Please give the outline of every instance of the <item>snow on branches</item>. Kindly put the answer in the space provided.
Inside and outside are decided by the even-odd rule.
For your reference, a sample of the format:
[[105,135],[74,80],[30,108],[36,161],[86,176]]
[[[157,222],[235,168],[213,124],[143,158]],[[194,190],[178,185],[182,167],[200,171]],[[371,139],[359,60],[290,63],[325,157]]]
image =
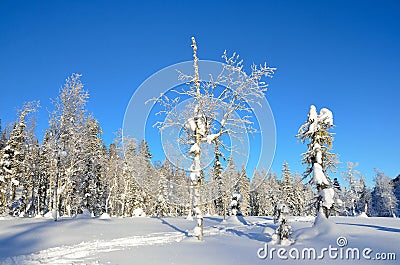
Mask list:
[[336,169],[337,155],[329,152],[328,150],[332,149],[333,136],[329,131],[334,125],[332,112],[326,108],[322,108],[318,114],[315,106],[311,104],[306,123],[301,126],[296,137],[303,143],[308,142],[308,150],[302,154],[303,157],[302,162],[308,165],[303,177],[309,176],[312,172],[312,177],[311,182],[315,184],[317,188],[319,197],[317,204],[318,210],[322,210],[327,218],[329,215],[329,211],[333,208],[334,200],[334,191],[331,187],[331,182],[327,174],[328,170],[332,171]]
[[[260,105],[268,86],[262,79],[266,77],[271,77],[276,69],[268,67],[266,63],[262,65],[252,65],[250,75],[244,71],[243,62],[236,53],[229,57],[226,50],[222,56],[224,62],[221,71],[217,76],[211,76],[208,81],[201,80],[199,74],[199,60],[197,54],[197,44],[194,36],[192,40],[193,56],[193,74],[187,74],[179,72],[179,80],[186,82],[186,88],[171,90],[176,96],[172,99],[165,93],[153,99],[154,103],[159,105],[161,109],[158,114],[165,115],[165,119],[154,124],[162,131],[170,127],[180,127],[184,132],[177,141],[188,147],[188,152],[192,160],[189,170],[192,187],[196,187],[193,201],[194,211],[200,224],[201,212],[198,206],[201,202],[200,195],[200,186],[203,180],[202,163],[201,155],[204,144],[220,145],[230,153],[234,147],[227,140],[225,144],[222,135],[228,135],[241,141],[244,135],[257,131],[252,122],[253,111],[250,104],[256,104]],[[185,99],[189,98],[184,108],[182,108],[180,96]],[[197,231],[201,240],[200,227]]]

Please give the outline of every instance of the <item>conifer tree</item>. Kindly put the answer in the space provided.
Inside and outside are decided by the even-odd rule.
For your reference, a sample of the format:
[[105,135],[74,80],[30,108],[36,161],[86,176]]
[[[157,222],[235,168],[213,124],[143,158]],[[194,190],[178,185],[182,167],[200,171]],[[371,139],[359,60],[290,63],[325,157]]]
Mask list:
[[218,142],[214,141],[214,145],[215,149],[214,152],[215,156],[213,168],[213,180],[215,184],[216,185],[213,185],[215,195],[212,197],[215,197],[214,202],[216,213],[221,216],[224,216],[224,220],[225,219],[224,200],[224,191],[222,175],[222,168],[220,158],[221,160],[222,154],[219,150]]
[[317,206],[317,210],[323,213],[327,219],[328,218],[333,207],[334,203],[334,190],[330,179],[327,172],[336,170],[337,155],[328,151],[332,148],[333,134],[328,131],[333,127],[333,116],[331,111],[325,108],[321,108],[319,116],[315,106],[311,105],[306,123],[301,126],[296,137],[303,143],[308,142],[308,150],[302,154],[303,157],[302,162],[308,166],[304,174],[304,177],[308,177],[312,172],[312,183],[316,186],[318,193]]
[[27,116],[30,113],[35,112],[38,105],[36,102],[31,102],[24,105],[23,109],[20,111],[18,119],[15,123],[5,146],[0,153],[0,214],[5,214],[9,213],[13,215],[18,215],[25,212],[27,200],[27,188],[28,182],[27,158],[29,155],[29,151],[27,147],[29,139],[28,140]]
[[244,165],[242,165],[242,168],[240,173],[239,174],[239,178],[236,187],[236,191],[241,195],[240,206],[240,210],[241,214],[245,216],[249,215],[250,211],[250,179],[247,177]]
[[295,197],[294,182],[294,180],[288,164],[285,160],[282,167],[282,179],[281,183],[282,189],[282,195],[283,201],[288,208],[288,213],[293,215],[297,215],[298,211],[298,198]]
[[371,214],[370,207],[372,203],[371,200],[371,191],[369,187],[368,188],[362,176],[361,174],[360,176],[359,183],[360,191],[359,198],[357,202],[356,203],[356,209],[358,209],[359,213],[364,213],[368,215],[370,215]]
[[382,172],[376,170],[376,175],[374,179],[376,183],[372,194],[372,198],[373,208],[375,215],[380,216],[384,216],[389,217],[391,216],[396,217],[396,212],[398,201],[394,193],[394,188],[392,184],[391,179]]

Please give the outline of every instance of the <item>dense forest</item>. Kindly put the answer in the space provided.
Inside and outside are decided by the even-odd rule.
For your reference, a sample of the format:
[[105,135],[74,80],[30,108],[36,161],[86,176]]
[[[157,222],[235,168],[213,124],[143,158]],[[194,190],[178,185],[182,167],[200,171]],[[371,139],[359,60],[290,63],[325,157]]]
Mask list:
[[[43,139],[39,140],[35,134],[35,115],[39,107],[39,102],[29,102],[22,107],[18,114],[18,119],[11,125],[1,130],[0,149],[0,214],[27,217],[57,213],[61,216],[73,216],[87,209],[95,216],[107,213],[113,216],[125,217],[142,215],[159,216],[185,216],[191,213],[191,183],[187,169],[177,167],[169,161],[153,161],[147,142],[143,140],[123,137],[120,131],[113,143],[106,147],[102,139],[102,129],[96,118],[87,111],[86,104],[90,96],[84,88],[79,75],[73,74],[66,81],[54,103]],[[302,175],[291,172],[288,163],[282,164],[282,172],[276,173],[256,170],[252,176],[247,176],[244,166],[236,165],[232,156],[227,159],[226,167],[222,169],[220,164],[216,160],[201,188],[200,206],[204,214],[225,216],[230,214],[231,194],[238,193],[242,196],[239,212],[243,215],[253,215],[268,216],[273,215],[277,205],[283,203],[287,204],[291,215],[314,215],[317,193],[315,189]],[[376,171],[375,188],[367,187],[361,173],[356,170],[356,164],[348,163],[348,168],[342,175],[346,183],[341,183],[336,179],[332,180],[335,193],[334,215],[356,215],[364,212],[372,216],[393,216],[399,213],[400,184],[386,176],[383,172]]]

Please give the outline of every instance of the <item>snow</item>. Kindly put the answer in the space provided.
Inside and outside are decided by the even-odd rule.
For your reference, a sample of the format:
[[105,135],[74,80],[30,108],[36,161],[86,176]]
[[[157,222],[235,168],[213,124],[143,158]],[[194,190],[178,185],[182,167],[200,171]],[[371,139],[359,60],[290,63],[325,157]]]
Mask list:
[[308,116],[308,121],[311,123],[315,121],[317,121],[318,116],[317,113],[316,107],[313,105],[311,105],[310,108]]
[[190,172],[190,178],[192,182],[196,182],[198,180],[198,176],[199,176],[198,172]]
[[[268,244],[269,248],[275,247],[277,249],[284,246],[273,244],[271,231],[276,229],[272,217],[241,217],[247,224],[239,223],[229,217],[226,222],[222,224],[222,217],[204,217],[204,241],[200,242],[188,232],[192,230],[194,221],[188,221],[184,217],[176,218],[114,218],[103,220],[96,218],[85,219],[61,218],[56,222],[43,218],[5,218],[0,221],[0,264],[150,264],[191,264],[195,265],[212,264],[296,264],[383,264],[376,261],[332,260],[326,257],[322,260],[281,260],[275,255],[273,260],[261,259],[257,256],[258,250]],[[289,223],[293,228],[295,243],[284,248],[312,248],[320,249],[331,246],[337,247],[338,238],[347,239],[347,247],[364,249],[368,247],[375,252],[399,254],[400,243],[398,239],[400,234],[400,220],[396,218],[382,218],[334,217],[327,219],[319,215],[315,220],[311,217],[288,217]],[[395,260],[388,264],[397,264]]]
[[51,211],[47,212],[44,216],[44,218],[50,219],[54,219],[55,214],[55,210],[54,212]]
[[112,218],[110,216],[108,213],[103,213],[99,218],[99,219],[103,220],[107,220]]
[[222,119],[221,122],[221,127],[224,127],[226,123],[226,119]]
[[16,179],[14,177],[13,179],[12,177],[11,182],[14,186],[18,186],[20,182]]
[[289,208],[285,205],[287,204],[282,203],[278,203],[280,204],[277,204],[276,208],[282,212],[280,213],[285,213],[285,214],[289,213]]
[[316,108],[313,104],[312,106],[311,104],[308,116],[308,120],[307,122],[309,126],[308,129],[307,134],[313,134],[319,130],[319,124],[325,124],[329,126],[333,126],[333,116],[332,112],[328,109],[326,108],[322,108],[319,115],[318,116]]
[[199,130],[200,135],[204,136],[206,134],[207,128],[206,130],[206,125],[203,121],[203,118],[201,117],[200,116],[197,120],[197,126]]
[[313,166],[313,179],[315,184],[319,185],[324,184],[329,185],[329,182],[326,177],[324,173],[321,165],[317,163],[314,163]]
[[232,216],[227,217],[224,223],[230,225],[237,225],[241,226],[243,225],[247,225],[247,222],[243,216],[232,215]]
[[315,143],[313,147],[313,151],[315,152],[316,161],[318,164],[322,164],[322,156],[321,145],[317,143]]
[[262,233],[263,233],[271,237],[272,237],[273,234],[274,236],[276,229],[276,227],[274,228],[268,226],[266,227],[265,227]]
[[[200,177],[201,174],[200,173],[201,169],[199,157],[197,156],[195,156],[191,165],[189,169],[190,173],[190,178],[192,182],[197,182],[197,181]],[[198,147],[198,146],[196,143],[195,145]],[[192,147],[191,150],[193,147],[192,145]]]
[[196,124],[193,118],[192,118],[188,119],[188,120],[186,124],[186,128],[187,128],[194,132],[196,129]]
[[232,198],[233,199],[238,202],[241,202],[242,200],[243,199],[241,194],[237,192],[233,192],[231,196]]
[[138,208],[133,211],[133,215],[136,217],[145,217],[146,215],[145,211],[141,208]]
[[197,237],[201,235],[201,228],[198,226],[196,226],[193,230],[193,234],[196,238]]
[[91,219],[93,216],[91,212],[87,209],[85,209],[84,208],[83,213],[77,215],[76,218],[79,219]]
[[321,189],[323,190],[319,191],[319,194],[322,198],[322,205],[330,209],[334,203],[334,192],[333,188],[327,188],[325,189]]
[[319,120],[328,125],[333,126],[333,116],[332,112],[328,109],[326,108],[322,108],[320,111]]
[[200,152],[200,146],[196,143],[192,145],[189,151],[191,153],[196,153]]
[[219,134],[211,134],[206,136],[206,140],[208,144],[211,144],[212,142],[213,141],[221,135]]
[[360,213],[362,214],[357,215],[357,217],[362,218],[369,218],[369,216],[364,212]]
[[313,225],[311,227],[307,227],[294,232],[293,236],[298,244],[299,243],[305,240],[308,240],[324,236],[328,236],[334,234],[340,234],[338,228],[332,220],[332,218],[328,219],[325,217],[323,213],[319,212],[318,212],[317,216],[314,221]]

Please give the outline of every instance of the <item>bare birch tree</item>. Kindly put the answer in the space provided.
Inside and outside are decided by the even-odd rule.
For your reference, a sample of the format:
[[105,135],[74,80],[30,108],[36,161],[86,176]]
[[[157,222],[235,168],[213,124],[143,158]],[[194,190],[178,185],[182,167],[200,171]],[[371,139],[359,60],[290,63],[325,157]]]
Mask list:
[[[245,73],[243,67],[243,62],[236,53],[229,57],[225,51],[222,57],[224,61],[221,73],[215,77],[211,76],[208,81],[200,80],[197,50],[197,44],[194,37],[192,37],[193,59],[194,74],[189,75],[180,72],[179,79],[188,83],[188,88],[173,91],[176,96],[172,99],[165,94],[153,100],[163,108],[159,113],[166,116],[165,120],[155,123],[160,130],[175,126],[181,128],[185,133],[181,140],[189,147],[189,153],[192,159],[189,171],[193,195],[193,210],[197,220],[197,224],[194,234],[202,241],[203,220],[201,208],[201,187],[203,183],[202,161],[201,157],[204,144],[219,144],[227,150],[232,151],[232,147],[225,143],[221,136],[225,134],[239,139],[244,135],[255,132],[257,128],[253,125],[251,104],[260,104],[267,90],[267,83],[261,80],[265,77],[272,77],[275,68],[268,67],[265,63],[259,66],[252,64],[250,75]],[[180,103],[180,96],[193,99],[183,110],[176,107]]]

